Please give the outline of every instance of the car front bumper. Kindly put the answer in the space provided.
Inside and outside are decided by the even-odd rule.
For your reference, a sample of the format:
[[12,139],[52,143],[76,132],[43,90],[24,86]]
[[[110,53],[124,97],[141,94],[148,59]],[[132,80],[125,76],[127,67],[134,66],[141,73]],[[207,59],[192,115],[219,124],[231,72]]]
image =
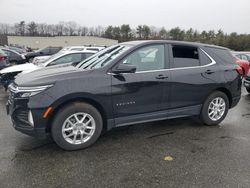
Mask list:
[[[11,97],[12,94],[10,92],[10,96],[8,100],[6,104],[6,110],[8,115],[10,116],[13,126],[16,130],[28,135],[38,138],[43,139],[47,138],[49,134],[47,132],[46,125],[48,125],[48,120],[43,118],[42,115],[44,111],[44,109],[29,109],[28,106],[28,99],[15,99]],[[29,113],[31,113],[32,114],[33,124],[29,121]]]

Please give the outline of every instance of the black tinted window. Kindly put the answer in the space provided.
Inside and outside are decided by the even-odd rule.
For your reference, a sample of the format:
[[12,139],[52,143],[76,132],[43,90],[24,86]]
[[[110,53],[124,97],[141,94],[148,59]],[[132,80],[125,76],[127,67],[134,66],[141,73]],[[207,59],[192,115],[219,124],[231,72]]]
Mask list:
[[40,51],[41,52],[45,54],[49,54],[50,50],[49,48],[45,48]]
[[209,49],[213,58],[215,58],[216,61],[218,61],[217,59],[219,58],[219,62],[221,62],[222,60],[223,64],[226,63],[233,63],[235,62],[235,58],[233,56],[230,52],[229,50],[225,49],[217,48],[207,47],[207,49]]
[[51,54],[53,54],[57,53],[60,49],[61,48],[51,48],[50,51]]
[[199,66],[200,64],[199,59],[199,55],[198,50],[196,47],[186,46],[177,45],[173,45],[172,47],[174,68],[189,67],[195,66]]

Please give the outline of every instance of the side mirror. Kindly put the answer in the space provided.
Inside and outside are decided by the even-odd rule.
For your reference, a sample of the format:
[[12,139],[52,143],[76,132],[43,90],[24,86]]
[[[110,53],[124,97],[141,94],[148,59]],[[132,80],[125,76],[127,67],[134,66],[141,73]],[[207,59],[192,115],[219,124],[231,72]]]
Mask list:
[[40,52],[41,56],[43,53],[44,52]]
[[136,66],[131,64],[119,64],[119,65],[115,67],[112,69],[112,73],[116,74],[127,73],[135,73],[136,71]]

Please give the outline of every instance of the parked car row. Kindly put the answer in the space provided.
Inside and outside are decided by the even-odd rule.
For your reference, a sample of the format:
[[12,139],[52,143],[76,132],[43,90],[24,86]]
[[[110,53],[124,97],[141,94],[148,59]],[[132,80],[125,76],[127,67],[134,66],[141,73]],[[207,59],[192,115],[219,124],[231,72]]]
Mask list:
[[7,89],[10,83],[12,83],[14,79],[17,75],[21,73],[23,74],[42,68],[55,65],[75,64],[75,65],[81,61],[93,55],[96,51],[85,50],[81,51],[65,51],[65,50],[57,53],[51,56],[43,61],[39,63],[26,63],[21,65],[11,66],[1,70],[0,73],[0,83]]
[[0,49],[0,70],[8,66],[9,66],[8,56],[7,55],[4,51]]
[[26,58],[24,54],[20,54],[20,53],[14,50],[7,48],[1,48],[1,50],[5,52],[5,53],[8,57],[9,62],[11,65],[22,64],[26,62]]
[[[241,97],[242,74],[242,68],[236,64],[235,59],[228,49],[218,46],[196,43],[173,41],[133,41],[122,43],[106,48],[87,58],[87,50],[85,54],[78,52],[67,51],[67,54],[60,52],[63,56],[58,55],[52,56],[43,63],[43,67],[36,66],[34,71],[27,73],[19,74],[9,86],[9,98],[6,109],[12,120],[15,129],[25,134],[43,138],[51,135],[56,144],[66,150],[75,150],[88,147],[95,143],[102,133],[116,127],[139,123],[175,118],[179,117],[196,116],[206,125],[218,125],[226,116],[229,109],[237,105]],[[81,63],[65,66],[61,64],[77,61],[85,58]]]

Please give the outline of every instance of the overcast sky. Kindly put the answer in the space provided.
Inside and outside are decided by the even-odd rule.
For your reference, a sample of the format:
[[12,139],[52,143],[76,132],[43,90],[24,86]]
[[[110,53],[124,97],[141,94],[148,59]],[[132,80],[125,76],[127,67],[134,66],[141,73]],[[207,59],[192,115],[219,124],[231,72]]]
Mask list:
[[133,27],[135,27],[140,24],[146,24],[150,26],[162,27],[163,26],[168,29],[178,26],[184,29],[187,29],[191,27],[200,31],[205,30],[216,30],[221,29],[226,32],[250,33],[250,0],[56,0],[0,0],[0,23],[16,23],[22,20],[28,21],[42,22],[52,24],[58,23],[60,21],[74,21],[80,25],[91,26],[101,26],[129,24]]

